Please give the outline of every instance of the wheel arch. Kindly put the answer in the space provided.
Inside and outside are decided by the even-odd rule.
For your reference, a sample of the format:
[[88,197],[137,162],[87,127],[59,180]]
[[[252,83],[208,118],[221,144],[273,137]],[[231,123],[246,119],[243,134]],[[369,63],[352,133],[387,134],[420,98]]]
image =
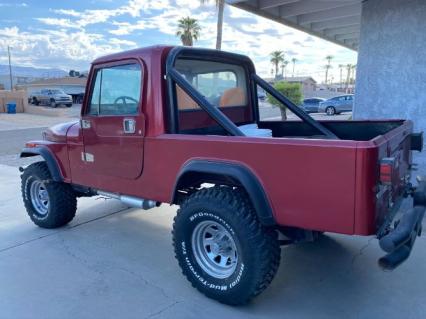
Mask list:
[[179,191],[185,188],[204,183],[220,184],[241,187],[246,191],[260,221],[264,226],[272,226],[276,224],[271,205],[263,186],[255,174],[249,168],[242,164],[207,160],[192,160],[183,166],[178,175],[173,190],[173,195],[171,203],[178,203]]
[[48,168],[53,180],[57,182],[62,182],[64,179],[61,173],[61,171],[56,159],[55,158],[53,154],[45,147],[42,147],[38,146],[40,147],[29,148],[25,148],[21,151],[20,156],[22,158],[37,156],[41,156],[45,161],[48,167]]

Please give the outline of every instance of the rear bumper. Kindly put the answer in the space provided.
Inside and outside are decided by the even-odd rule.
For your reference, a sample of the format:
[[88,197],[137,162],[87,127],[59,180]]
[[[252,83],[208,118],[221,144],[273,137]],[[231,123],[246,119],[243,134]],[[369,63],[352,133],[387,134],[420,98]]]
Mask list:
[[409,257],[417,237],[420,236],[422,228],[422,222],[426,209],[426,181],[420,181],[419,184],[412,193],[413,199],[413,207],[404,213],[399,220],[395,222],[395,227],[389,230],[379,238],[379,245],[387,254],[378,260],[380,266],[385,269],[393,269],[397,267]]

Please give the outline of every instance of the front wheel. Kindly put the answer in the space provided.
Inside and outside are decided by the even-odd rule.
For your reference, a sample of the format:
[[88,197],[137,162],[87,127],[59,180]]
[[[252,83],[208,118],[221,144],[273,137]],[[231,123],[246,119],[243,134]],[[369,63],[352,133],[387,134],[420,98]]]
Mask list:
[[55,228],[60,227],[68,223],[74,218],[77,207],[77,202],[75,193],[71,187],[67,184],[59,182],[54,182],[51,178],[49,170],[45,162],[38,162],[32,164],[25,169],[21,177],[21,188],[24,204],[28,214],[32,221],[37,225],[43,228]]
[[56,108],[57,107],[57,103],[55,102],[56,101],[52,99],[50,102],[50,105],[52,108]]
[[173,239],[175,254],[183,273],[195,288],[207,296],[220,302],[232,305],[238,305],[246,303],[259,294],[270,284],[278,269],[280,260],[280,249],[276,231],[262,226],[257,219],[255,212],[245,193],[229,187],[214,187],[203,189],[192,195],[182,204],[174,221],[173,230]]

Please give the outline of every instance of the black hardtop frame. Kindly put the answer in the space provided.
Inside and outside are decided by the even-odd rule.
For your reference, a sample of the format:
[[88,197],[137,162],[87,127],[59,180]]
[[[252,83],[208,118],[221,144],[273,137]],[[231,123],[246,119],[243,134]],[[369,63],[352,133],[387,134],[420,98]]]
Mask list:
[[229,134],[235,136],[244,136],[244,134],[228,117],[224,115],[220,109],[212,104],[189,83],[175,68],[177,58],[188,59],[202,60],[237,64],[243,67],[247,73],[248,87],[250,93],[249,104],[252,108],[255,123],[259,123],[259,115],[257,101],[257,84],[261,87],[305,122],[312,127],[328,138],[339,139],[336,135],[323,125],[315,120],[300,108],[256,74],[254,65],[250,58],[243,55],[210,49],[204,49],[184,47],[175,47],[169,53],[166,62],[166,72],[168,96],[168,133],[179,133],[178,113],[175,83],[180,87]]

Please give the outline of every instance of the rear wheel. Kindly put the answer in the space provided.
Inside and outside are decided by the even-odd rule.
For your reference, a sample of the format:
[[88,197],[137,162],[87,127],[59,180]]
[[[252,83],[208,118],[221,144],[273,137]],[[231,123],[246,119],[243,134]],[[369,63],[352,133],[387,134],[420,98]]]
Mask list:
[[33,97],[32,101],[32,105],[33,104],[38,106],[39,104],[39,103],[35,97]]
[[66,104],[66,107],[70,108],[71,106],[72,108],[72,104]]
[[173,240],[176,257],[184,274],[194,287],[207,296],[223,303],[234,305],[244,304],[263,291],[270,283],[276,274],[280,260],[280,249],[276,231],[263,227],[259,222],[248,198],[243,192],[227,187],[215,187],[201,190],[191,196],[182,204],[174,221],[173,230]]
[[334,107],[330,106],[326,108],[326,114],[330,116],[335,115],[336,113],[336,111]]
[[37,162],[27,167],[21,177],[21,188],[24,204],[28,214],[33,222],[37,225],[44,228],[55,228],[60,227],[68,223],[74,218],[77,207],[77,203],[76,196],[72,188],[67,184],[59,182],[55,182],[51,179],[51,175],[45,162]]

